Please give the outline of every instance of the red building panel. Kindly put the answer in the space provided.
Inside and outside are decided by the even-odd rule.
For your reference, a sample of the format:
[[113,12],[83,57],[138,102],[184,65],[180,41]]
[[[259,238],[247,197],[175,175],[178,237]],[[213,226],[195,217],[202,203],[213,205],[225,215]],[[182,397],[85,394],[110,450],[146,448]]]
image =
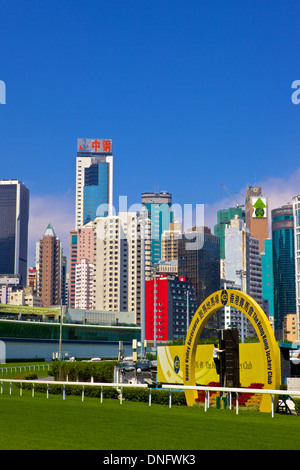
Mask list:
[[156,281],[150,280],[145,282],[145,332],[146,340],[154,340],[154,283],[156,282],[156,337],[157,341],[167,341],[169,328],[168,327],[169,299],[168,290],[168,279],[156,277]]

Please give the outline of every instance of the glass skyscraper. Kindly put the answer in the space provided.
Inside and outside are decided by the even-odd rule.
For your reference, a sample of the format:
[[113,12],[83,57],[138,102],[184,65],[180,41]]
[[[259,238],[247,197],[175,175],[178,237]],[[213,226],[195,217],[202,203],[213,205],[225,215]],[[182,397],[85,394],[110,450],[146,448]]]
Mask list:
[[142,193],[142,203],[148,211],[148,216],[151,221],[151,229],[152,251],[152,263],[154,264],[158,263],[161,259],[161,237],[163,232],[170,230],[170,223],[174,222],[173,217],[173,212],[171,211],[172,201],[172,194],[165,192],[158,193]]
[[27,265],[28,243],[29,198],[29,191],[24,184],[17,180],[2,180],[0,183],[0,275],[11,274],[15,274],[20,275],[20,283],[25,286],[27,279]]
[[80,227],[100,216],[112,215],[113,193],[113,168],[112,141],[103,139],[77,139],[76,175],[76,228]]
[[83,223],[84,225],[89,222],[100,216],[108,216],[108,186],[109,164],[106,162],[98,162],[85,169],[84,185],[83,192]]
[[268,301],[268,312],[270,320],[274,323],[274,303],[273,280],[273,256],[272,249],[273,251],[272,243],[272,239],[265,239],[264,242],[264,252],[261,253],[262,273],[262,293],[264,301]]
[[178,276],[184,276],[194,285],[198,306],[211,294],[220,289],[220,246],[219,237],[212,235],[210,231],[207,227],[202,227],[204,232],[196,231],[186,232],[178,241]]
[[293,205],[285,205],[280,208],[272,210],[272,236],[273,258],[274,301],[274,325],[275,333],[281,340],[281,332],[283,328],[284,316],[291,313],[296,313],[295,273],[294,242],[294,228]]

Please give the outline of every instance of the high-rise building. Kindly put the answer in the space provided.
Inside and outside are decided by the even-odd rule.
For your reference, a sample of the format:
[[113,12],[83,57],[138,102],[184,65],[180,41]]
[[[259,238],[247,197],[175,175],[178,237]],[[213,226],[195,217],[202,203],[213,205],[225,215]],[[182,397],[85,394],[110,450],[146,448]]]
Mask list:
[[284,331],[283,336],[283,340],[286,342],[292,342],[297,341],[297,318],[296,314],[287,314],[284,318],[284,325],[283,329]]
[[[134,212],[124,212],[114,216],[96,218],[93,223],[95,235],[94,280],[94,309],[108,311],[121,311],[134,312],[136,316],[136,323],[140,325],[142,310],[143,278],[150,278],[151,274],[151,228],[149,219],[144,219],[141,215]],[[143,258],[145,258],[145,269],[143,277]],[[143,229],[143,219],[145,223],[145,229]],[[145,241],[143,243],[143,232]]]
[[39,259],[40,247],[40,243],[38,240],[35,244],[35,265],[34,269],[36,270],[35,290],[37,293],[39,290],[38,284],[39,282]]
[[259,240],[254,237],[250,236],[249,241],[249,245],[247,254],[249,275],[248,279],[247,292],[251,297],[255,299],[258,304],[264,309],[264,305],[262,293],[262,268],[260,255]]
[[220,244],[219,237],[212,235],[210,229],[206,227],[202,227],[185,233],[178,241],[178,276],[186,278],[191,281],[195,289],[198,306],[211,294],[220,289]]
[[226,255],[225,258],[225,279],[234,283],[241,290],[246,293],[247,291],[247,285],[249,285],[249,264],[248,266],[249,259],[247,256],[249,252],[249,246],[250,234],[245,225],[244,221],[237,216],[226,226],[224,233],[224,247]]
[[161,238],[161,260],[169,262],[171,261],[178,260],[178,240],[182,235],[182,222],[173,222],[169,224],[171,229],[163,231]]
[[3,304],[10,304],[13,292],[17,291],[21,291],[24,289],[20,289],[20,275],[8,274],[4,275],[0,275],[0,303]]
[[112,214],[113,196],[113,166],[112,143],[112,139],[77,139],[77,146],[76,171],[76,201],[75,228],[79,228],[98,217]]
[[90,262],[86,259],[81,259],[81,262],[76,264],[76,268],[75,297],[75,309],[87,309],[89,310],[93,308],[94,300],[94,264]]
[[293,197],[292,202],[293,206],[294,228],[294,247],[295,269],[295,276],[296,310],[297,334],[297,339],[299,342],[300,336],[300,195]]
[[257,238],[259,241],[259,252],[263,252],[263,241],[269,237],[268,216],[268,199],[265,197],[263,197],[262,188],[256,185],[254,186],[248,186],[245,197],[245,217],[246,225],[247,229],[249,229],[251,237]]
[[29,267],[28,272],[28,287],[32,288],[32,289],[35,293],[37,290],[37,268],[35,267]]
[[61,287],[62,265],[62,249],[60,240],[56,236],[51,224],[49,223],[44,233],[43,237],[39,242],[39,261],[38,284],[38,294],[42,299],[43,307],[47,308],[51,306],[56,306],[61,305]]
[[273,257],[273,270],[274,292],[274,326],[275,334],[279,339],[283,339],[284,316],[288,314],[296,314],[295,270],[294,239],[294,225],[293,206],[289,204],[271,211],[272,220],[272,235]]
[[[237,216],[225,227],[225,251],[224,270],[225,276],[223,282],[236,290],[240,290],[248,294],[257,301],[257,303],[263,308],[262,289],[262,273],[258,239],[251,237],[244,221]],[[245,336],[252,336],[254,331],[250,323],[241,312],[227,305],[224,310],[225,320],[224,324],[236,327],[239,331],[243,340]]]
[[264,303],[266,302],[268,304],[264,310],[268,313],[270,323],[274,328],[274,307],[273,270],[273,262],[272,243],[272,239],[265,239],[264,242],[264,251],[260,254],[262,266],[262,292]]
[[263,307],[262,290],[262,273],[258,239],[251,237],[249,231],[246,227],[244,221],[236,216],[225,229],[225,277],[226,281],[232,281],[244,292],[248,294],[255,299],[258,304]]
[[20,275],[20,283],[25,287],[27,280],[27,265],[28,243],[29,198],[29,191],[23,183],[17,180],[2,180],[0,183],[0,274],[11,274]]
[[220,259],[225,259],[225,229],[227,224],[230,224],[230,221],[235,218],[236,215],[241,219],[245,216],[241,207],[231,207],[227,209],[217,210],[217,223],[214,227],[214,235],[220,237]]
[[62,256],[61,275],[61,301],[62,305],[67,306],[68,306],[68,278],[67,261],[67,257],[63,255]]
[[148,211],[148,216],[151,221],[152,252],[152,263],[155,264],[159,262],[162,258],[161,251],[161,242],[162,232],[170,230],[170,225],[173,221],[174,214],[171,209],[172,203],[172,196],[169,192],[151,193],[142,193],[142,203]]
[[191,320],[197,309],[197,302],[194,288],[191,282],[182,277],[178,277],[170,274],[168,275],[159,275],[150,280],[146,280],[146,340],[153,341],[155,336],[157,342],[166,341],[180,338],[184,340]]
[[[78,297],[78,288],[81,278],[81,270],[76,270],[76,266],[84,260],[89,265],[94,262],[94,236],[93,223],[90,222],[84,226],[70,232],[70,254],[69,277],[69,308],[79,308],[76,304],[76,284],[77,286],[77,299]],[[88,293],[90,290],[90,286],[81,286]],[[85,279],[90,282],[90,276]]]
[[237,206],[238,207],[231,207],[227,209],[224,209],[217,211],[217,223],[214,227],[214,235],[219,237],[220,241],[220,278],[226,280],[225,271],[225,230],[226,228],[236,216],[240,219],[245,219],[245,213],[242,208]]

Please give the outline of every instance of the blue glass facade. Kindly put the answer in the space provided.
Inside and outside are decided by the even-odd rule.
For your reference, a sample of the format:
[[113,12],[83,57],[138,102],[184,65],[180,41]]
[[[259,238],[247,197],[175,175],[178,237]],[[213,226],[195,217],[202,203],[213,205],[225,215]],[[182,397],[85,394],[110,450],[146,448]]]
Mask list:
[[268,308],[269,318],[274,317],[274,306],[273,283],[273,263],[272,244],[272,240],[267,238],[264,242],[264,251],[261,255],[262,271],[262,293],[263,299],[268,301]]
[[0,186],[0,274],[19,274],[21,277],[21,284],[26,286],[27,274],[27,261],[28,239],[29,202],[29,190],[21,183],[17,181],[12,183],[8,180],[6,184],[5,180]]
[[294,241],[294,223],[292,206],[283,206],[283,207],[272,211],[272,231],[273,265],[274,295],[274,323],[275,331],[279,331],[283,329],[283,322],[285,314],[296,313],[295,274]]
[[16,212],[17,190],[16,185],[3,185],[0,189],[0,228],[1,226],[0,235],[0,274],[14,274],[15,258],[15,241],[16,235],[15,231],[16,225]]
[[146,202],[145,206],[148,211],[151,222],[152,246],[152,264],[158,263],[161,259],[161,237],[163,232],[170,230],[170,225],[173,221],[173,213],[170,209],[169,204],[147,204]]
[[[219,237],[212,235],[209,229],[205,228],[207,233],[193,232],[184,235],[178,242],[178,277],[183,276],[192,283],[194,287],[198,306],[211,294],[220,289],[220,242]],[[221,311],[218,311],[210,318],[206,326],[204,335],[210,335],[210,328],[215,328],[219,329],[221,326]]]
[[[92,326],[69,324],[64,323],[62,330],[62,338],[64,342],[72,341],[79,342],[87,341],[90,342],[111,342],[128,341],[132,345],[132,339],[136,339],[140,340],[140,328],[133,326],[124,327],[120,326]],[[26,321],[0,321],[0,340],[18,339],[49,340],[47,341],[59,340],[60,328],[59,323],[34,322]]]
[[151,221],[151,228],[152,250],[152,263],[154,264],[158,263],[161,259],[161,237],[163,232],[170,230],[170,223],[174,222],[173,213],[171,209],[172,203],[172,199],[171,194],[163,192],[161,193],[142,193],[142,203],[146,208],[148,212],[148,216]]
[[178,242],[178,276],[183,276],[192,282],[195,289],[198,306],[210,295],[214,292],[220,290],[220,244],[219,237],[215,236],[210,233],[190,232],[182,237]]
[[83,223],[85,224],[98,217],[103,216],[107,216],[108,211],[107,207],[108,203],[108,174],[109,170],[107,162],[98,162],[85,170],[85,183],[83,191],[84,198],[83,199]]

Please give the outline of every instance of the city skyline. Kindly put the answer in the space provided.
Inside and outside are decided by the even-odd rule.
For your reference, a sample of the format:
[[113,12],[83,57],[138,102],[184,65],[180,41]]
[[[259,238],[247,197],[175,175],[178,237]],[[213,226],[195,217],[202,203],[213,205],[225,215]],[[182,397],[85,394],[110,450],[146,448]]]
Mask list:
[[52,2],[46,5],[33,4],[31,9],[20,1],[12,1],[2,6],[1,44],[5,44],[0,53],[1,63],[0,79],[6,84],[6,105],[0,105],[0,135],[2,139],[1,179],[19,179],[30,190],[29,247],[29,265],[34,264],[34,246],[51,222],[67,256],[69,234],[75,225],[76,140],[80,137],[114,139],[114,206],[119,196],[127,195],[129,205],[140,203],[142,192],[163,191],[171,192],[174,204],[205,204],[205,224],[213,229],[218,209],[234,206],[234,199],[227,194],[221,184],[225,185],[240,203],[248,185],[260,185],[269,201],[269,211],[290,202],[292,197],[300,193],[299,137],[300,107],[292,102],[292,83],[299,78],[297,45],[300,37],[297,21],[300,5],[295,1],[274,3],[271,10],[265,2],[203,2],[189,1],[140,2],[96,1]]
[[[49,223],[53,225],[58,237],[62,242],[64,253],[68,258],[69,254],[69,240],[70,232],[75,226],[75,189],[74,193],[69,192],[64,195],[48,195],[44,197],[34,197],[30,202],[29,236],[28,257],[28,266],[34,265],[35,247],[35,242],[39,239]],[[270,218],[271,210],[278,208],[292,201],[292,197],[300,194],[300,168],[288,179],[278,178],[268,178],[258,185],[262,186],[263,192],[268,198],[269,206],[269,237],[271,237],[271,223]],[[220,199],[211,204],[205,204],[204,224],[209,227],[212,231],[217,221],[217,211],[220,209],[226,209],[230,207],[235,207],[234,199],[227,195],[223,198],[220,194]],[[137,195],[137,201],[131,205],[137,204],[141,204],[141,195]],[[241,196],[239,202],[245,201]],[[247,188],[240,188],[242,190]]]

